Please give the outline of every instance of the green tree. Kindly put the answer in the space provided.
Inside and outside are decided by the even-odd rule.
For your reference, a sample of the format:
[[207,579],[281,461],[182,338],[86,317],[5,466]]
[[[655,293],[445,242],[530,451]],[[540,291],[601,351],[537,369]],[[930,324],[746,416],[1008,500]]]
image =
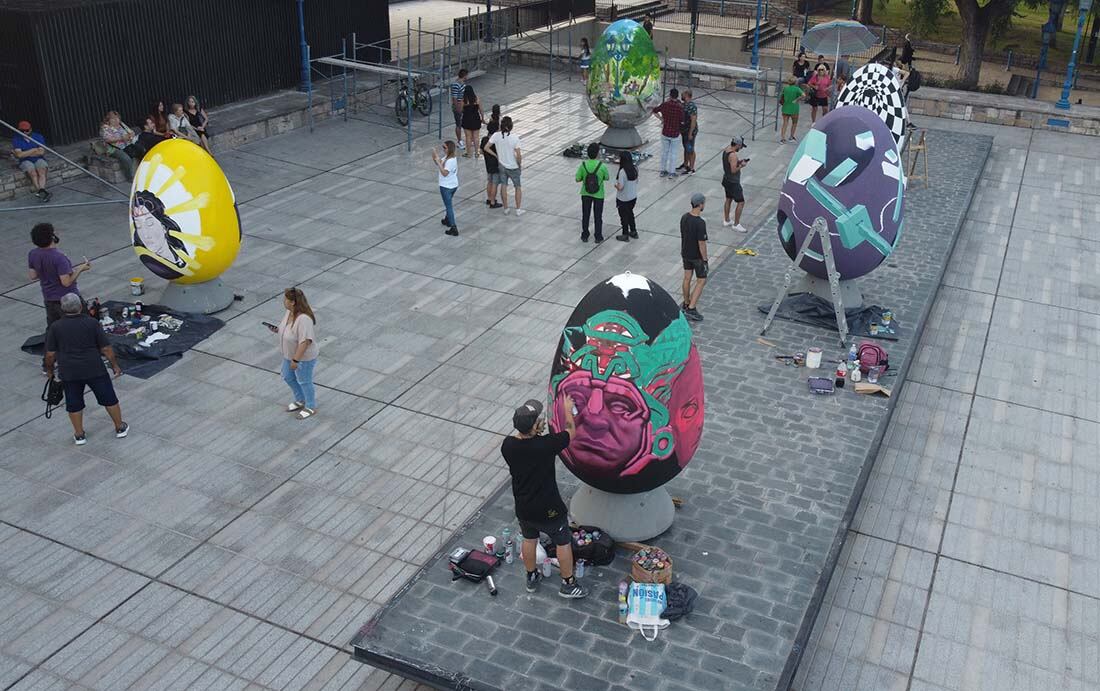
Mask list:
[[[958,10],[962,25],[961,50],[956,78],[962,88],[972,89],[977,87],[986,43],[992,28],[1010,18],[1020,0],[954,0]],[[934,29],[946,5],[945,0],[912,0],[909,6],[911,23],[918,33],[924,33],[930,28]]]

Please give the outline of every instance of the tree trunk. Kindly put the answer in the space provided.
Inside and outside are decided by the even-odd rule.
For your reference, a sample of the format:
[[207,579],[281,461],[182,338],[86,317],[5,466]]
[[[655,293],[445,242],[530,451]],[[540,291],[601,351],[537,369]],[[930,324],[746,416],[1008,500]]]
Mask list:
[[1050,0],[1050,4],[1048,10],[1048,23],[1054,27],[1054,32],[1050,35],[1049,48],[1056,48],[1058,34],[1062,29],[1062,25],[1064,14],[1064,9],[1066,4],[1065,0]]
[[855,20],[865,25],[873,23],[872,14],[874,4],[874,0],[858,0],[856,10],[856,15]]
[[978,10],[972,13],[968,12],[960,12],[963,28],[960,55],[956,78],[959,82],[959,88],[971,90],[977,87],[983,60],[985,44],[991,25],[991,20],[987,13]]

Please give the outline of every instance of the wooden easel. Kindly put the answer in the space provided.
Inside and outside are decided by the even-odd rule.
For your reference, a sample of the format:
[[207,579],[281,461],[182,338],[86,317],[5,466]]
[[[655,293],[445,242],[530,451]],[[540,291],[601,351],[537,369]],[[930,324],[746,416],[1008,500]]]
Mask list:
[[[930,182],[928,170],[928,154],[926,138],[927,130],[921,129],[914,132],[914,134],[919,133],[919,138],[914,142],[911,138],[907,146],[907,171],[908,185],[912,186],[915,181],[923,181],[924,186],[929,186]],[[923,174],[917,176],[915,173],[921,161],[923,164]]]

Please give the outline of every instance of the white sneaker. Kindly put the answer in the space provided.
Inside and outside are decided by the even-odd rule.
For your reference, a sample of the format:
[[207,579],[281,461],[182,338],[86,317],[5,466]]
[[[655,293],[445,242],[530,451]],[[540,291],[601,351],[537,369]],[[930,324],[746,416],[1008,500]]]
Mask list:
[[722,225],[724,226],[722,227],[730,227],[734,225],[732,221],[728,220],[724,220]]
[[507,215],[509,214],[511,210],[509,207],[505,207],[503,212],[506,216]]
[[748,231],[749,230],[740,224],[736,224],[732,226],[733,230],[743,233],[747,233]]
[[520,216],[524,214],[525,210],[521,208],[516,208],[515,212],[516,216]]
[[458,148],[464,151],[466,148],[464,142],[460,141],[458,143]]

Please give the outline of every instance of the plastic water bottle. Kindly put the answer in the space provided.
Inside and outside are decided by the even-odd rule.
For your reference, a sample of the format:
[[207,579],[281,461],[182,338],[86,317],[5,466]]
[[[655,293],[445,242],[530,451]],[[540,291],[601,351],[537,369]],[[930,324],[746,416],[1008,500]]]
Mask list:
[[858,347],[854,340],[848,352],[848,361],[853,362],[857,359],[858,355]]
[[506,564],[510,564],[514,562],[514,555],[515,549],[514,542],[511,536],[511,532],[510,528],[504,528],[502,533],[504,540],[505,562]]
[[542,562],[542,574],[544,578],[549,578],[552,573],[552,566],[549,556]]
[[619,619],[619,623],[626,626],[628,617],[629,611],[628,603],[624,599],[620,599],[620,602],[618,603]]
[[575,575],[578,579],[584,577],[586,568],[585,561],[583,560],[579,560],[576,562]]
[[851,372],[851,380],[853,383],[857,383],[861,381],[862,377],[859,360],[858,359],[853,362],[854,366]]

